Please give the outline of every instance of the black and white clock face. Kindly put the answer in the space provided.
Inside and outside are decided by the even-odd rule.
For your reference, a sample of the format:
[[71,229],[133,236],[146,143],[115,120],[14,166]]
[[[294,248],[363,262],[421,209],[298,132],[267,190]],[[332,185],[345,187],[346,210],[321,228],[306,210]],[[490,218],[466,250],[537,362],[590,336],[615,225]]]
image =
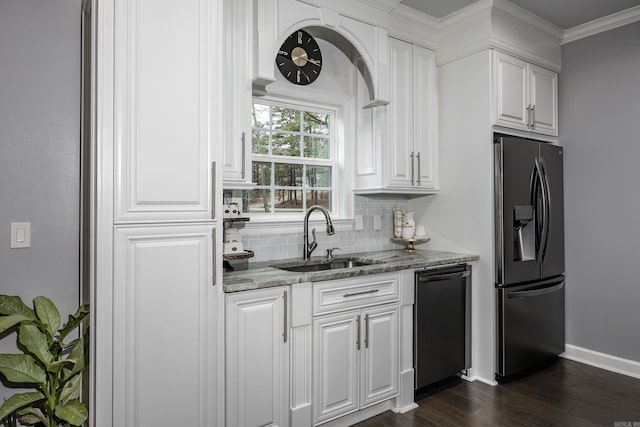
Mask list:
[[303,85],[307,85],[315,81],[319,75],[322,67],[322,56],[318,45],[315,39],[304,30],[297,30],[288,37],[281,46],[276,58],[276,63],[281,73],[286,79],[295,84]]

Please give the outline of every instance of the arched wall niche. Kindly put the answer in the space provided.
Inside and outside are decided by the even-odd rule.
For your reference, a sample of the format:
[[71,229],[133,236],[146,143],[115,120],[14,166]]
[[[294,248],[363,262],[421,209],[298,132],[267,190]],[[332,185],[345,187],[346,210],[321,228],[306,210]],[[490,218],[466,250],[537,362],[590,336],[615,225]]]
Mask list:
[[[255,16],[253,83],[258,88],[263,88],[275,81],[274,59],[280,46],[289,35],[299,29],[303,29],[318,38],[333,44],[345,54],[361,73],[369,91],[370,101],[367,106],[387,105],[389,99],[387,35],[386,28],[346,16],[335,10],[325,7],[287,0],[269,0],[257,2]],[[356,62],[363,64],[357,67]]]
[[319,26],[310,26],[303,29],[316,38],[325,40],[335,46],[347,57],[362,76],[366,84],[369,94],[370,99],[374,99],[374,84],[370,69],[373,65],[367,61],[367,57],[362,55],[361,51],[354,45],[354,41],[337,31],[330,28]]

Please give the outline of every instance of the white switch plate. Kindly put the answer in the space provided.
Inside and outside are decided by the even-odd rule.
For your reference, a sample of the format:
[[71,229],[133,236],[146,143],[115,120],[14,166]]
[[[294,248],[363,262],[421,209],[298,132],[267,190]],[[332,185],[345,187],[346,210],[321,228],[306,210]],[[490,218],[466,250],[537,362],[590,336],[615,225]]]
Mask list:
[[31,247],[30,236],[30,223],[29,222],[25,223],[11,223],[11,239],[10,248],[27,248]]
[[364,226],[363,225],[363,215],[355,215],[355,221],[354,228],[356,231],[360,231],[363,230]]
[[373,216],[374,230],[381,230],[382,226],[381,215],[375,215]]

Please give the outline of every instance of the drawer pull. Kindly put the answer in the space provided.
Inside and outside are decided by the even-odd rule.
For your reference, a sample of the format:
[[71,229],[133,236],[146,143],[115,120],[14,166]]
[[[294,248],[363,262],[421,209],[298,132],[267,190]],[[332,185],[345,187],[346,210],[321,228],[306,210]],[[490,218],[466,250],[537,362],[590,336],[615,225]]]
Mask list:
[[343,294],[343,297],[346,298],[354,296],[367,294],[371,294],[379,292],[379,289],[373,289],[365,291],[351,293],[347,293]]

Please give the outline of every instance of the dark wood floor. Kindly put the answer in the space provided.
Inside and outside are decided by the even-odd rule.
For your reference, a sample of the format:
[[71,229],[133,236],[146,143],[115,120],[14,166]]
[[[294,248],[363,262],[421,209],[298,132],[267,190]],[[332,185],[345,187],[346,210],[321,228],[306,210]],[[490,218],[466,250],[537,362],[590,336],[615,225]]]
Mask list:
[[635,379],[564,359],[560,359],[547,368],[518,380],[493,387],[477,381],[470,383],[464,381],[445,390],[417,400],[419,408],[404,414],[395,414],[389,411],[358,424],[358,427],[400,426],[404,427],[421,426],[563,426],[579,426],[640,427],[640,379]]

